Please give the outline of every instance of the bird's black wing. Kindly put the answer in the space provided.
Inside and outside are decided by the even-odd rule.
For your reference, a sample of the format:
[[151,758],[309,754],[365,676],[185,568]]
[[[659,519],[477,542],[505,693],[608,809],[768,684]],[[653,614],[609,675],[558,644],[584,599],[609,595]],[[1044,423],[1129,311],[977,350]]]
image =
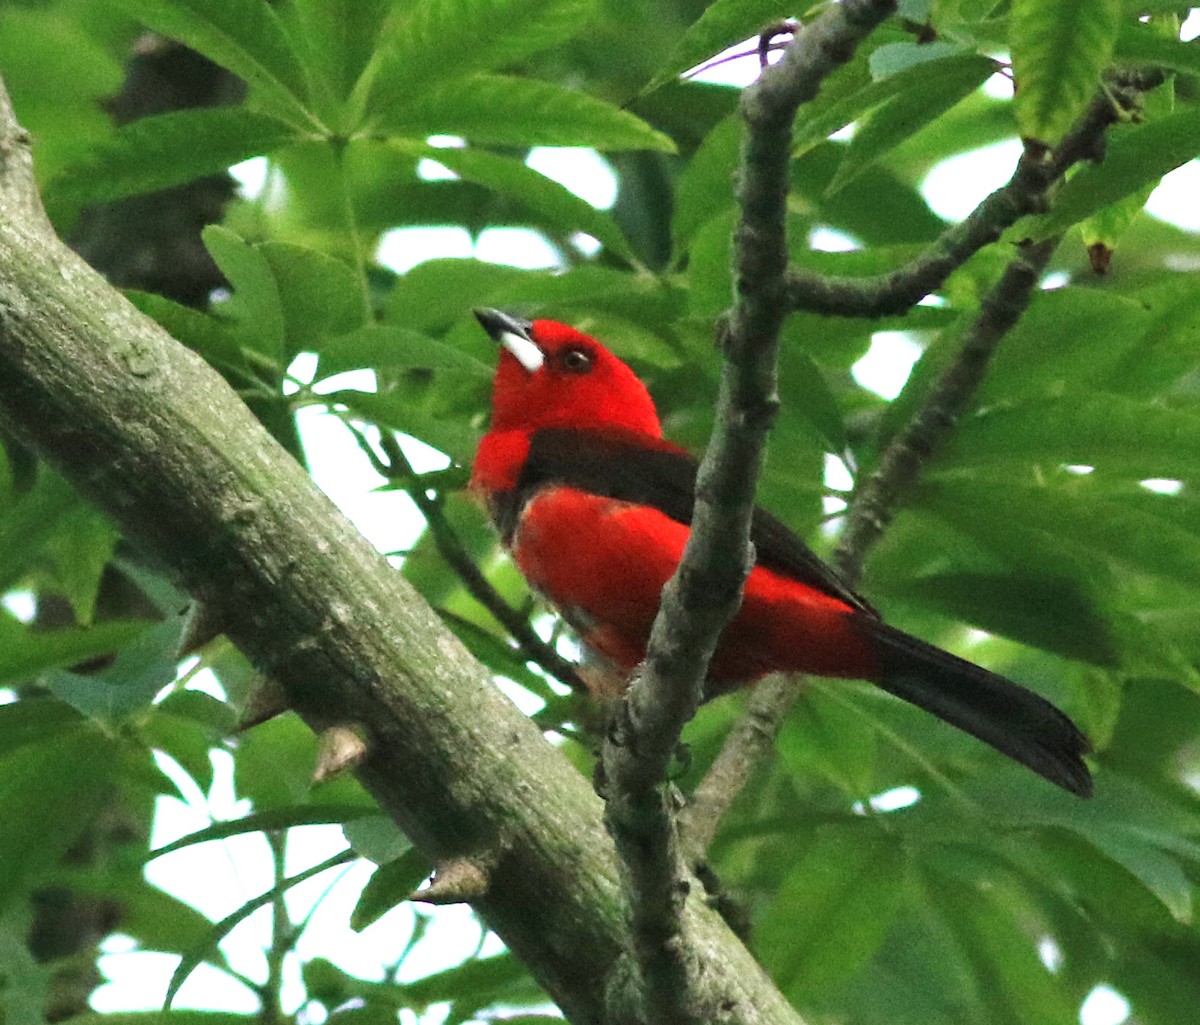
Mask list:
[[[661,448],[648,446],[644,438],[551,427],[536,431],[516,491],[501,502],[498,516],[502,532],[511,537],[520,509],[539,489],[556,483],[623,501],[653,507],[677,522],[690,526],[694,508],[694,493],[698,463],[692,456],[663,442]],[[875,611],[783,523],[761,509],[754,510],[750,536],[757,553],[757,563],[814,588],[874,617]]]

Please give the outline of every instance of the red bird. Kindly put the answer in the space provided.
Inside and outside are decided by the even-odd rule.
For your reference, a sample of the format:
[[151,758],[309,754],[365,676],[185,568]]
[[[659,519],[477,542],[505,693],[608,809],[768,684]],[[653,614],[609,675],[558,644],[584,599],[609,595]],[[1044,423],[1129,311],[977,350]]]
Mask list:
[[[553,320],[527,321],[493,309],[478,309],[475,317],[502,349],[494,381],[491,429],[480,442],[470,486],[484,497],[505,544],[531,586],[552,601],[589,647],[629,675],[643,659],[662,589],[681,561],[692,515],[697,462],[684,450],[664,440],[653,400],[633,371],[597,341]],[[1082,758],[1090,745],[1071,720],[1043,698],[999,676],[889,626],[794,534],[767,513],[756,509],[751,530],[758,560],[746,583],[742,605],[719,642],[709,670],[708,698],[778,671],[864,679],[958,727],[1076,795],[1091,795],[1092,781]]]

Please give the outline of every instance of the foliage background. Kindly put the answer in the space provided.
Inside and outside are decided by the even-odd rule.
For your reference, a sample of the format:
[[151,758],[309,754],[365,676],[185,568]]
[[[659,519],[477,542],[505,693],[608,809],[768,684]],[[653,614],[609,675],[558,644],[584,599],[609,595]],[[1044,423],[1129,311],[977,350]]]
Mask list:
[[[1020,236],[1070,227],[1045,289],[1001,348],[973,412],[932,462],[869,562],[864,589],[893,622],[1035,687],[1067,709],[1095,742],[1098,796],[1080,804],[866,685],[814,683],[783,728],[775,757],[733,808],[712,852],[713,865],[752,921],[752,945],[794,1004],[817,1021],[894,1022],[1068,1022],[1098,984],[1120,992],[1138,1023],[1185,1023],[1200,1004],[1195,899],[1200,860],[1200,706],[1196,694],[1200,438],[1200,237],[1133,212],[1159,175],[1200,152],[1195,80],[1200,54],[1170,37],[1188,8],[1169,3],[1044,3],[1031,24],[1023,4],[953,0],[908,4],[834,77],[798,121],[789,226],[795,265],[851,275],[889,270],[934,240],[943,227],[919,187],[944,159],[1024,133],[1053,136],[1100,64],[1152,61],[1174,72],[1138,120],[1113,129],[1108,162],[1079,171],[1049,215],[976,254],[939,292],[941,302],[875,321],[792,315],[780,364],[783,404],[760,499],[820,549],[832,544],[826,457],[837,455],[861,480],[925,393]],[[416,437],[453,459],[455,468],[394,484],[434,499],[428,510],[515,609],[529,598],[461,484],[485,416],[493,351],[468,312],[483,304],[569,321],[606,340],[648,380],[673,437],[698,450],[708,436],[717,367],[712,321],[729,304],[736,91],[677,81],[677,75],[782,13],[771,4],[302,0],[267,7],[250,0],[10,0],[0,11],[0,68],[34,140],[38,171],[55,225],[156,318],[228,377],[282,443],[303,459],[295,413],[328,408],[355,428]],[[177,787],[152,756],[165,751],[203,792],[214,786],[213,750],[231,756],[236,791],[259,816],[206,835],[270,828],[276,888],[258,903],[274,913],[263,971],[242,977],[271,1019],[296,1012],[294,996],[281,1003],[286,962],[305,924],[287,914],[284,828],[311,822],[347,822],[344,863],[361,856],[380,864],[352,918],[361,928],[419,883],[429,866],[380,818],[352,779],[310,786],[314,740],[287,716],[230,737],[257,686],[253,671],[222,638],[207,639],[179,675],[183,599],[57,478],[11,441],[0,464],[0,586],[35,598],[32,616],[0,615],[0,681],[13,700],[0,707],[0,1000],[6,1024],[81,1015],[95,980],[95,945],[114,930],[193,965],[204,960],[239,977],[215,942],[245,916],[213,924],[142,877],[156,797]],[[501,953],[410,985],[361,981],[320,959],[304,960],[302,1013],[382,1016],[446,1005],[452,1022],[545,1005],[521,967]],[[403,571],[487,664],[544,702],[538,722],[568,734],[588,713],[516,652],[428,535],[403,557]],[[398,277],[372,259],[384,231],[424,224],[534,227],[561,256],[562,271],[526,271],[472,260],[428,261]],[[613,210],[601,212],[523,164],[535,145],[587,146],[605,153],[620,186]],[[894,402],[863,388],[850,372],[879,331],[906,330],[924,354]],[[685,790],[699,779],[739,711],[738,696],[707,706],[690,728]],[[271,186],[254,202],[234,198],[223,169],[256,154],[271,157]],[[1029,62],[1019,104],[982,92],[1000,52]],[[178,38],[215,61],[139,85],[135,72],[186,66],[184,51],[145,40],[145,28]],[[377,391],[318,387],[344,370],[373,369]],[[822,227],[851,236],[853,252],[812,252],[806,243]],[[1093,274],[1084,242],[1120,240],[1108,274]],[[1055,30],[1087,57],[1081,72],[1056,59]],[[316,353],[315,387],[288,375],[300,353]],[[428,156],[456,172],[456,180],[421,180],[416,168]],[[188,687],[204,669],[220,680],[221,698]],[[588,746],[567,739],[563,750],[588,772]],[[427,139],[448,134],[468,145],[433,149]],[[852,121],[859,125],[850,142],[826,137]]]

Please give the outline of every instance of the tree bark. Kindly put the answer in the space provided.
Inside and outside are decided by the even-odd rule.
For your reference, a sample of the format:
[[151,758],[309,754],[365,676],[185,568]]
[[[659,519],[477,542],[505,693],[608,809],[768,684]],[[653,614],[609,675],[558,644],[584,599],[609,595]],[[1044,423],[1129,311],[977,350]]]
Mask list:
[[[637,1019],[620,997],[629,942],[612,845],[601,824],[601,805],[588,784],[513,706],[408,584],[373,550],[271,437],[219,375],[133,308],[53,234],[35,193],[27,142],[0,88],[0,417],[119,525],[127,538],[168,568],[187,591],[217,614],[226,633],[262,670],[281,682],[292,705],[316,731],[351,723],[366,734],[370,751],[358,774],[383,807],[435,864],[465,858],[488,866],[487,893],[472,903],[575,1023],[627,1023]],[[800,1021],[745,948],[693,888],[684,917],[690,957],[696,958],[711,1021],[734,1023]]]

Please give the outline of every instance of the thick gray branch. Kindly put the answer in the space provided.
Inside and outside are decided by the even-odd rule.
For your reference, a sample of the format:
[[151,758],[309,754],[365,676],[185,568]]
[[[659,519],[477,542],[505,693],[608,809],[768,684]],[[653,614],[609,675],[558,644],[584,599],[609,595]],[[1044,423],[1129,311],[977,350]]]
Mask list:
[[[489,678],[411,588],[361,537],[259,424],[220,376],[140,314],[54,236],[36,197],[26,138],[0,85],[0,419],[20,434],[212,612],[233,641],[284,688],[291,704],[317,731],[345,723],[359,727],[370,747],[359,777],[433,863],[471,858],[491,866],[488,890],[474,905],[576,1024],[625,1025],[637,1018],[609,1001],[630,943],[616,860],[591,788],[491,684]],[[725,1009],[716,1019],[731,1023],[796,1023],[797,1017],[743,946],[699,899],[687,900],[687,927],[706,954],[702,980],[707,1005]]]

